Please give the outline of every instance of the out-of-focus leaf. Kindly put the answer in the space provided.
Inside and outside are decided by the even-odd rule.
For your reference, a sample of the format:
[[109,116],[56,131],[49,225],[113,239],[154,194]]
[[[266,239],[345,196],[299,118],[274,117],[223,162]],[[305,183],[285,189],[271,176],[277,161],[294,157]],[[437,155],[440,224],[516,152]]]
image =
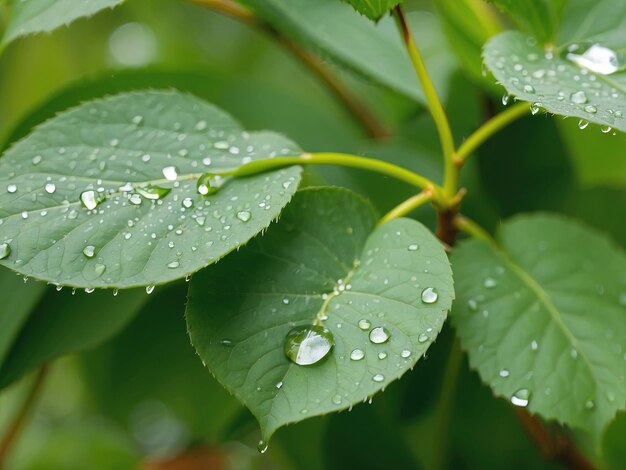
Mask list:
[[394,7],[402,2],[404,0],[342,0],[352,5],[355,10],[373,20],[378,20],[386,13]]
[[488,0],[509,15],[513,21],[532,34],[543,42],[549,40],[554,37],[557,29],[560,11],[566,0]]

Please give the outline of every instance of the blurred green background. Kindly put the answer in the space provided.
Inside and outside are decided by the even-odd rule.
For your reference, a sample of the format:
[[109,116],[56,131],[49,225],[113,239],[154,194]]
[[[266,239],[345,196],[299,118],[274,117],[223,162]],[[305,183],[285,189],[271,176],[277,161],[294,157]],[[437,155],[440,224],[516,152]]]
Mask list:
[[[443,374],[453,333],[447,328],[422,362],[405,378],[350,412],[313,419],[279,430],[265,455],[257,454],[258,428],[251,415],[219,386],[197,358],[189,342],[184,321],[185,283],[159,289],[143,303],[140,313],[112,330],[113,339],[87,351],[52,362],[40,401],[9,460],[9,469],[231,468],[235,469],[396,468],[429,468],[440,442],[432,442]],[[10,45],[0,57],[0,148],[5,148],[51,115],[91,98],[131,89],[174,88],[193,93],[222,107],[249,128],[281,131],[309,151],[343,151],[379,157],[414,169],[434,179],[442,177],[435,130],[426,111],[409,99],[339,69],[335,72],[374,112],[394,136],[375,143],[306,67],[272,40],[246,26],[196,5],[174,0],[134,0],[49,34],[23,38]],[[514,213],[533,210],[551,210],[575,215],[611,233],[623,247],[626,240],[623,217],[626,197],[626,137],[602,134],[594,125],[581,132],[574,121],[540,115],[519,120],[486,144],[464,170],[463,184],[469,189],[464,212],[489,228]],[[456,469],[551,468],[524,434],[509,404],[494,397],[464,362],[452,415],[447,467]],[[466,136],[500,106],[500,91],[479,74],[468,39],[441,35],[437,45],[450,57],[451,79],[436,86],[447,91],[446,105],[456,136]],[[308,174],[310,183],[341,184],[364,194],[383,212],[411,194],[410,189],[361,171],[324,168]],[[580,444],[601,467],[622,469],[626,456],[626,417],[622,412],[607,432],[601,446],[594,446],[585,434],[576,435]],[[97,300],[52,291],[44,293],[36,314],[53,324],[68,302],[78,302],[86,312]],[[0,430],[6,428],[34,378],[29,376],[0,391]],[[52,329],[26,323],[23,334],[54,342]],[[438,21],[430,2],[408,2],[408,9],[431,11],[430,22]],[[15,347],[10,358],[28,363],[34,352]],[[432,226],[432,212],[423,207],[415,215]],[[40,295],[37,287],[27,287],[24,297]],[[107,303],[98,313],[106,321],[107,308],[118,308]]]

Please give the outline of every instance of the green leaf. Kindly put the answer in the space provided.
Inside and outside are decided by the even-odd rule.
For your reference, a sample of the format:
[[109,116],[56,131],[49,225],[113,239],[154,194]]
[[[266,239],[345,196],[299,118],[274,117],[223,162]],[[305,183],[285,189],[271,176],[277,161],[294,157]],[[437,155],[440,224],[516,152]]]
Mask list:
[[402,2],[404,0],[342,0],[352,5],[355,10],[373,20],[379,20],[380,18],[394,7]]
[[124,0],[15,0],[13,4],[10,20],[1,43],[2,47],[19,37],[41,32],[48,32],[82,17],[88,17],[106,8],[112,8],[122,3]]
[[[242,251],[213,268],[204,270],[194,277],[190,286],[187,319],[191,339],[202,360],[221,383],[252,411],[261,425],[263,439],[267,441],[278,427],[313,416],[348,408],[379,391],[413,367],[439,333],[454,296],[450,266],[442,246],[426,228],[414,220],[397,219],[375,229],[376,217],[369,205],[349,191],[329,188],[302,190],[283,213],[281,220],[265,237],[256,239]],[[294,364],[285,355],[286,338],[293,328],[314,325],[328,329],[334,340],[334,346],[323,360],[308,366]],[[425,294],[422,302],[422,290],[436,288],[439,298]]]
[[538,38],[543,42],[550,39],[554,36],[555,30],[558,23],[559,14],[565,0],[488,0],[499,8],[507,13],[518,25]]
[[[278,135],[264,132],[246,133],[227,115],[205,102],[191,96],[170,92],[144,92],[124,94],[88,103],[66,112],[38,127],[32,134],[9,149],[0,161],[0,218],[0,241],[10,244],[11,254],[1,263],[20,273],[57,284],[89,288],[106,287],[123,288],[164,283],[186,276],[217,260],[246,242],[275,219],[296,190],[300,176],[300,167],[293,167],[248,178],[226,180],[217,193],[203,197],[196,188],[199,176],[205,172],[220,173],[231,170],[250,160],[300,152],[295,145]],[[91,199],[101,200],[95,208]]]
[[[281,32],[306,47],[368,78],[403,94],[421,103],[425,103],[425,98],[409,59],[394,21],[391,17],[383,18],[376,24],[354,13],[350,6],[337,0],[240,0],[250,6],[264,19]],[[445,100],[449,78],[455,67],[455,60],[450,52],[436,18],[433,14],[421,11],[409,13],[407,19],[440,96]]]
[[571,220],[551,215],[520,216],[503,225],[498,237],[500,249],[480,240],[465,241],[454,251],[453,260],[458,298],[452,317],[471,364],[496,394],[523,406],[526,399],[529,412],[587,430],[598,436],[617,411],[626,405],[625,353],[626,349],[626,254],[605,237]]
[[551,113],[579,118],[581,129],[591,122],[605,126],[602,131],[609,133],[612,129],[626,130],[626,19],[626,3],[609,1],[591,3],[587,0],[575,0],[566,8],[559,46],[548,45],[545,49],[537,45],[535,40],[521,33],[509,31],[496,36],[486,44],[483,55],[485,63],[508,93],[518,99],[531,102],[535,110],[544,109]]
[[41,283],[26,282],[7,269],[1,267],[0,274],[0,290],[3,294],[3,299],[0,309],[0,368],[14,341],[16,336],[43,295],[46,288],[45,284]]
[[97,346],[122,329],[137,313],[149,296],[141,289],[122,291],[116,297],[105,291],[94,292],[90,295],[83,293],[75,296],[68,291],[58,292],[51,290],[35,310],[24,323],[11,348],[6,355],[4,362],[0,363],[0,388],[4,387],[39,365],[61,356]]

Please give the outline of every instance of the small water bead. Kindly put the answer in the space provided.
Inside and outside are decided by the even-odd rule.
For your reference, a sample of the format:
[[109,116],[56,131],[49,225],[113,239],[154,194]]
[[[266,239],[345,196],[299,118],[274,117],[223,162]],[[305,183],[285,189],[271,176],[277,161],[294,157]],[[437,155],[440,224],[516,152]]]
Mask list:
[[144,117],[140,115],[136,115],[132,118],[131,122],[136,125],[138,126],[139,125],[143,122]]
[[479,311],[478,310],[478,303],[475,299],[471,299],[467,302],[468,308],[469,310],[473,312]]
[[510,400],[513,405],[520,407],[525,407],[528,405],[530,397],[530,393],[528,389],[522,388],[517,391],[512,395]]
[[601,128],[601,132],[606,134],[611,132],[612,128],[611,126],[604,126]]
[[534,94],[535,92],[534,86],[526,84],[528,85],[524,85],[523,90],[526,93],[530,94]]
[[94,292],[95,290],[95,288],[86,288],[84,289],[85,293],[90,294]]
[[17,192],[18,188],[16,184],[9,184],[7,187],[7,192],[9,193],[13,193]]
[[191,208],[193,205],[193,200],[190,198],[188,197],[183,199],[182,204],[185,208]]
[[361,319],[358,323],[358,327],[362,330],[369,330],[371,326],[371,322],[369,320],[365,319]]
[[380,382],[384,381],[384,377],[383,374],[378,373],[373,376],[372,379],[375,382]]
[[230,146],[228,142],[224,141],[218,141],[214,143],[213,146],[216,149],[225,150],[229,148]]
[[45,190],[48,194],[52,194],[56,191],[56,187],[55,184],[51,183],[47,183],[44,188]]
[[337,394],[332,397],[332,403],[336,405],[340,405],[342,401],[342,399],[341,395]]
[[388,341],[391,335],[387,329],[383,327],[376,327],[371,330],[369,334],[369,338],[372,343],[377,344],[382,344]]
[[411,353],[411,351],[409,350],[403,350],[400,355],[401,355],[402,358],[406,358],[410,357]]
[[418,336],[418,342],[420,343],[424,343],[428,341],[429,340],[429,336],[427,334],[423,333]]
[[363,350],[356,348],[358,349],[354,349],[350,354],[350,359],[354,361],[358,361],[363,359],[365,356],[365,354]]
[[95,247],[92,245],[88,245],[83,249],[83,253],[85,257],[89,258],[93,258],[95,254]]
[[129,198],[129,202],[134,205],[139,205],[142,203],[142,199],[140,195],[138,194],[132,194]]
[[261,440],[258,442],[257,449],[260,454],[264,454],[266,453],[268,449],[268,444],[263,440]]
[[98,206],[99,202],[97,194],[94,190],[85,190],[80,195],[80,202],[86,209],[91,210],[95,209]]
[[589,123],[589,122],[583,119],[580,119],[578,122],[578,128],[582,130],[588,127]]
[[382,351],[378,353],[377,356],[379,360],[383,360],[387,358],[388,354],[386,352]]
[[251,212],[247,211],[238,211],[236,215],[238,219],[242,221],[243,222],[248,222],[252,217],[252,216]]
[[181,264],[177,261],[173,261],[169,263],[168,263],[167,267],[170,269],[175,269],[179,267],[180,265]]
[[568,48],[570,52],[566,55],[567,59],[584,68],[596,73],[603,75],[610,75],[620,70],[624,65],[620,59],[620,55],[615,51],[599,44],[593,44],[581,54],[578,53],[580,48],[578,45],[573,45]]
[[283,383],[284,382],[280,381],[275,384],[276,389],[280,390],[282,388],[283,384]]
[[171,188],[160,187],[155,185],[149,185],[137,188],[136,189],[137,193],[149,200],[157,200],[164,197],[171,192]]
[[94,271],[97,276],[101,276],[105,271],[106,269],[106,265],[102,264],[95,264],[94,267]]
[[538,342],[535,340],[534,339],[531,343],[531,349],[534,351],[538,350]]
[[509,370],[503,368],[499,371],[499,375],[501,378],[505,378],[509,377],[510,373]]
[[408,251],[417,251],[419,249],[419,245],[417,244],[410,244],[408,247]]
[[167,166],[162,169],[162,173],[165,178],[169,181],[175,181],[178,177],[178,171],[176,167],[174,166]]
[[334,338],[332,332],[328,329],[324,327],[316,325],[307,325],[293,328],[287,335],[285,339],[284,350],[286,357],[296,364],[301,365],[312,365],[317,363],[326,357],[334,346]]
[[155,287],[154,285],[150,285],[146,287],[146,292],[147,294],[151,294],[154,291]]
[[575,104],[584,104],[588,102],[588,99],[584,91],[577,91],[579,92],[575,92],[570,95],[570,101]]
[[541,109],[541,103],[532,103],[530,107],[531,115],[535,115],[538,114]]
[[438,301],[438,292],[436,288],[432,287],[428,287],[423,290],[421,294],[421,301],[426,304],[432,304]]
[[38,156],[33,157],[32,162],[33,165],[37,165],[42,161],[43,157],[40,155],[36,155]]
[[[229,339],[222,339],[221,342],[222,345],[226,347],[231,347],[233,346],[233,342]],[[282,387],[282,383],[281,381],[281,385]]]
[[497,286],[497,281],[493,278],[489,277],[485,279],[483,284],[485,288],[493,288]]
[[585,408],[589,410],[591,410],[595,408],[595,402],[592,400],[587,400],[585,403]]
[[589,104],[584,107],[584,109],[587,113],[594,114],[598,111],[597,110],[596,106],[592,105]]
[[22,219],[28,219],[29,215],[28,211],[23,211],[21,214]]
[[205,130],[207,127],[207,122],[204,120],[200,120],[202,121],[198,121],[195,126],[195,129],[199,131]]
[[501,100],[503,105],[506,106],[510,101],[511,95],[508,93],[504,93]]
[[11,248],[9,244],[7,243],[3,243],[1,244],[0,245],[0,260],[5,259],[10,256],[11,252]]

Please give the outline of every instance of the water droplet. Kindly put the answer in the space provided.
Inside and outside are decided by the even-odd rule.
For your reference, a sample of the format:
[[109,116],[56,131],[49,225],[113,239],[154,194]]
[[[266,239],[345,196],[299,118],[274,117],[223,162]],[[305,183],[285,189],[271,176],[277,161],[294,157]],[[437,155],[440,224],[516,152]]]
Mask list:
[[417,251],[419,249],[419,245],[414,243],[409,245],[408,248],[409,251]]
[[40,155],[36,155],[38,156],[33,157],[32,162],[33,165],[37,165],[42,161],[43,157]]
[[[211,179],[214,175],[210,173],[206,173],[201,175],[197,183],[197,190],[200,195],[207,196],[213,194],[219,189],[211,184]],[[210,159],[209,162],[210,164]]]
[[16,184],[9,184],[7,187],[7,192],[10,193],[15,193],[17,190],[18,189]]
[[438,292],[436,288],[432,287],[428,287],[423,290],[421,294],[421,301],[426,304],[432,304],[438,301]]
[[95,288],[86,288],[84,289],[85,293],[90,294],[94,292],[95,290]]
[[4,243],[0,244],[0,259],[6,259],[11,253],[11,248],[9,244],[7,243]]
[[499,376],[503,378],[505,378],[509,377],[510,373],[509,370],[502,368],[499,372]]
[[139,115],[135,115],[132,119],[132,123],[136,125],[140,125],[143,121],[143,116]]
[[277,390],[278,389],[281,389],[283,385],[283,383],[284,382],[280,381],[278,382],[277,382],[275,386]]
[[365,354],[363,350],[356,348],[358,349],[354,349],[350,354],[350,359],[354,361],[358,361],[364,358]]
[[336,405],[340,405],[342,401],[342,399],[341,395],[337,394],[332,397],[332,403]]
[[528,85],[524,85],[523,90],[526,93],[530,94],[534,94],[535,92],[534,86],[526,84]]
[[386,352],[382,351],[378,353],[377,356],[379,360],[383,360],[387,358],[388,354]]
[[576,359],[578,356],[578,351],[575,349],[571,349],[570,351],[570,355],[572,359]]
[[531,343],[531,349],[535,351],[538,350],[538,342],[535,340],[534,339]]
[[150,285],[146,287],[146,292],[147,294],[151,294],[154,291],[155,287],[154,285]]
[[587,113],[594,114],[597,112],[597,108],[593,105],[589,104],[584,107],[584,109]]
[[611,126],[604,126],[601,128],[601,132],[606,134],[611,132],[612,128]]
[[483,284],[485,288],[493,288],[497,286],[497,281],[493,278],[489,277],[485,279]]
[[146,185],[148,186],[140,187],[136,188],[137,193],[149,200],[157,200],[166,196],[171,190],[170,188],[166,188],[153,185]]
[[81,203],[86,209],[91,210],[95,209],[99,203],[98,199],[97,194],[94,190],[83,191],[80,195],[80,199]]
[[105,271],[106,269],[106,265],[102,264],[95,264],[94,269],[94,271],[97,276],[101,276]]
[[258,443],[257,448],[258,452],[262,454],[266,453],[268,449],[268,445],[264,440],[260,440]]
[[142,203],[142,199],[140,195],[138,194],[132,194],[129,198],[129,202],[134,205],[139,205]]
[[247,211],[239,211],[236,216],[237,216],[238,219],[244,222],[248,222],[250,220],[252,216],[251,212]]
[[402,358],[406,358],[410,357],[411,353],[411,351],[409,350],[404,350],[401,352],[401,356]]
[[429,340],[429,336],[427,334],[423,333],[418,336],[418,342],[420,343],[424,343],[428,341]]
[[580,47],[576,46],[567,49],[571,51],[565,57],[581,67],[602,75],[609,75],[615,73],[625,66],[617,52],[607,47],[597,44],[593,44],[581,54],[572,52],[579,52]]
[[588,127],[589,123],[589,122],[583,119],[580,119],[578,122],[578,128],[582,130]]
[[467,302],[468,308],[469,310],[473,312],[479,311],[478,310],[478,303],[475,299],[471,299]]
[[385,379],[384,378],[383,374],[377,373],[379,374],[375,374],[372,378],[373,381],[377,382],[381,382]]
[[371,322],[369,320],[365,319],[361,319],[358,323],[358,327],[363,330],[369,330],[371,326]]
[[95,247],[91,245],[87,245],[83,250],[83,254],[88,258],[93,258],[95,254]]
[[588,102],[588,99],[584,91],[577,91],[579,92],[575,92],[570,95],[570,101],[575,104],[584,104]]
[[592,400],[587,400],[585,404],[585,408],[589,410],[591,410],[595,408],[595,402]]
[[[233,346],[233,342],[231,340],[227,339],[222,339],[221,342],[222,345],[228,347],[229,347]],[[282,386],[282,383],[281,384]]]
[[513,405],[521,407],[525,407],[528,405],[530,397],[530,393],[528,389],[522,388],[517,391],[512,395],[510,400]]
[[173,261],[169,263],[168,263],[167,267],[170,269],[175,269],[179,267],[180,265],[181,264],[177,261]]
[[202,121],[198,121],[195,126],[195,129],[199,131],[205,130],[207,127],[207,122],[204,120],[200,120]]
[[504,106],[508,105],[509,102],[511,97],[509,93],[504,93],[502,97],[502,103]]
[[383,327],[376,327],[371,330],[369,334],[369,338],[372,343],[378,344],[382,344],[388,341],[391,335],[387,329]]
[[55,184],[51,183],[47,183],[44,188],[45,190],[48,194],[52,194],[56,191],[56,187]]
[[534,115],[538,114],[541,108],[541,103],[532,103],[530,107],[531,114]]
[[162,173],[165,178],[169,181],[174,181],[177,179],[178,175],[178,171],[176,167],[172,166],[167,166],[162,169]]
[[306,325],[293,328],[286,336],[284,347],[284,352],[289,359],[296,364],[301,365],[309,365],[316,364],[328,355],[334,345],[334,338],[332,332],[328,329],[324,327],[316,325]]
[[193,200],[190,198],[188,197],[183,199],[182,204],[185,208],[191,208],[193,205]]

